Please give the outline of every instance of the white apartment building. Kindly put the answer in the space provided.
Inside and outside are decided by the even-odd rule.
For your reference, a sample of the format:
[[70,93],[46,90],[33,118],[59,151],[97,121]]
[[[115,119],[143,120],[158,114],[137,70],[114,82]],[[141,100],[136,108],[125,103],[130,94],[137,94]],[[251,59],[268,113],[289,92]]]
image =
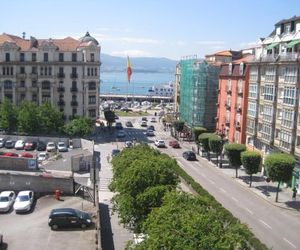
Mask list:
[[300,107],[299,96],[300,82],[299,78],[300,66],[300,17],[295,16],[289,19],[285,19],[275,24],[275,30],[266,38],[260,40],[259,45],[256,49],[256,54],[254,60],[250,64],[247,127],[247,141],[248,145],[261,151],[266,154],[275,151],[279,151],[293,154],[296,158],[300,159]]
[[99,115],[100,60],[100,47],[98,41],[87,32],[82,38],[76,39],[69,37],[61,39],[37,39],[33,37],[27,39],[16,36],[3,33],[0,37],[0,102],[6,98],[10,99],[14,104],[18,105],[25,100],[34,102],[40,105],[44,102],[48,102],[53,106],[58,108],[64,115],[66,121],[70,120],[76,115],[83,117],[89,117],[95,120]]

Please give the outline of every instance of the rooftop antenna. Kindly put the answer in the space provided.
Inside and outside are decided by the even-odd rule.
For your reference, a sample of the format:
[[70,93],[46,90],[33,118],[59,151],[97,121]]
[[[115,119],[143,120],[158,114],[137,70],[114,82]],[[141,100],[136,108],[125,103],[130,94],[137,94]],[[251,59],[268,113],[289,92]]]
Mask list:
[[24,32],[22,32],[22,38],[25,39],[26,33]]

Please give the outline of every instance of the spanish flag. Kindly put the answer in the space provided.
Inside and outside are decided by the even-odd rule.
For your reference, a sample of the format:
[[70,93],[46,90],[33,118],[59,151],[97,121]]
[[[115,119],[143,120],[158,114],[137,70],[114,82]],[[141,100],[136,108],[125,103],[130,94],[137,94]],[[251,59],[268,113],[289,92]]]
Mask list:
[[131,76],[132,72],[130,60],[128,55],[127,57],[127,74],[128,82],[130,83]]

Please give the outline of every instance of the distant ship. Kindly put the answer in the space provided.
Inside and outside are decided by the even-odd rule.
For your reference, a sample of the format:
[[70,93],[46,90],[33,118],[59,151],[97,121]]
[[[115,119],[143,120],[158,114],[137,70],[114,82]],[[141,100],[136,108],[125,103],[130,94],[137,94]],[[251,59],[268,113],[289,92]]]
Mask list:
[[167,84],[162,84],[154,85],[148,89],[148,95],[159,96],[163,96],[170,97],[174,96],[175,90],[174,83],[171,82]]

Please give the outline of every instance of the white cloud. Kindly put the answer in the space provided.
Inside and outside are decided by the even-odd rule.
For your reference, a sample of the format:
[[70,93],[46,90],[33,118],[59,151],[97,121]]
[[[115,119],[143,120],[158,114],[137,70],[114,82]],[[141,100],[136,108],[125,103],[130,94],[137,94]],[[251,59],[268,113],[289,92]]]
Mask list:
[[257,46],[257,42],[252,42],[254,41],[250,42],[243,42],[239,44],[239,47],[242,48],[249,48],[256,47]]
[[109,35],[103,34],[99,33],[101,34],[90,34],[93,36],[101,43],[101,41],[105,41],[122,42],[136,44],[153,44],[155,45],[163,43],[164,42],[159,40],[147,38],[131,37],[114,37]]
[[148,51],[138,50],[126,50],[122,51],[112,51],[110,54],[114,56],[121,56],[126,57],[124,56],[137,57],[147,57],[152,56],[151,53],[147,52]]
[[183,46],[187,45],[187,42],[179,40],[180,41],[177,41],[176,40],[175,45],[179,46]]
[[223,41],[196,41],[195,43],[198,45],[208,46],[217,45],[215,46],[220,45],[218,46],[223,45],[227,42]]

